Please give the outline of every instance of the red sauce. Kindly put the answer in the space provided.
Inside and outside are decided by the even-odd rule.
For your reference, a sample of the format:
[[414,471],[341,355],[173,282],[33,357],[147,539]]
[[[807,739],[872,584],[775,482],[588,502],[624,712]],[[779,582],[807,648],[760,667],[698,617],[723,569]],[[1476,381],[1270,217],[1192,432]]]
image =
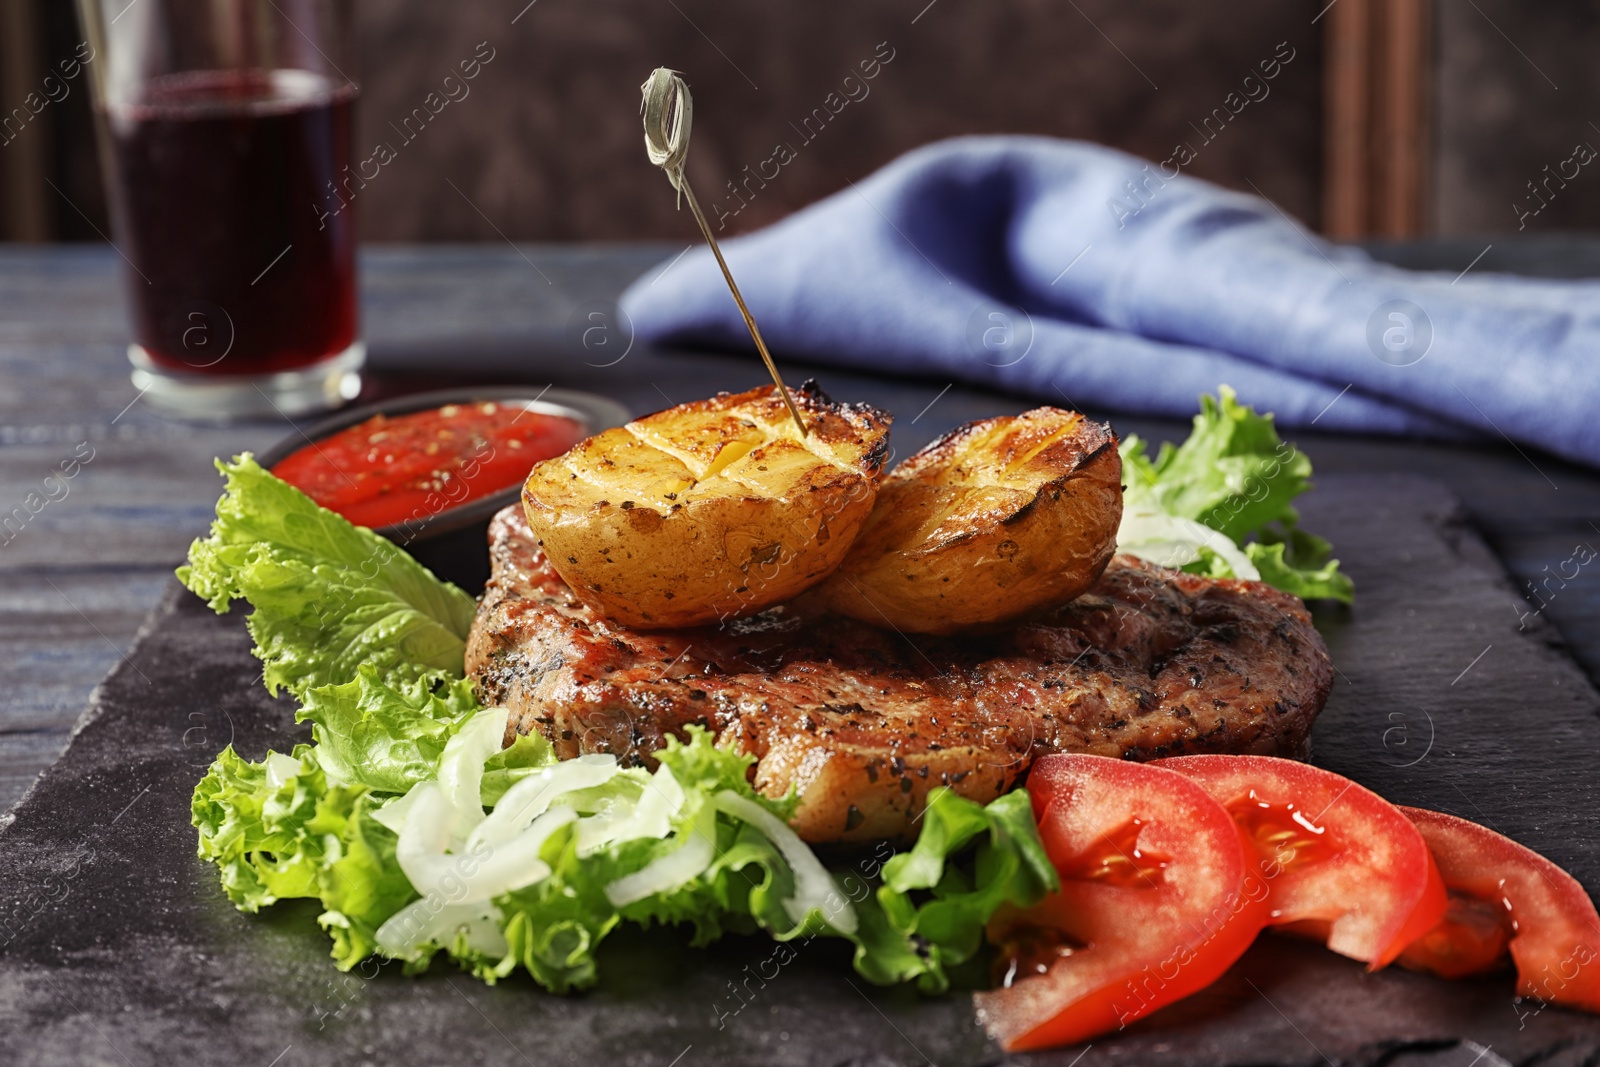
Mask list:
[[535,463],[562,454],[587,435],[583,425],[573,419],[536,413],[516,404],[473,402],[392,417],[379,415],[299,450],[271,468],[274,474],[303,491],[321,505],[362,526],[381,527],[409,521],[420,527],[430,518],[454,506],[490,495],[524,480]]

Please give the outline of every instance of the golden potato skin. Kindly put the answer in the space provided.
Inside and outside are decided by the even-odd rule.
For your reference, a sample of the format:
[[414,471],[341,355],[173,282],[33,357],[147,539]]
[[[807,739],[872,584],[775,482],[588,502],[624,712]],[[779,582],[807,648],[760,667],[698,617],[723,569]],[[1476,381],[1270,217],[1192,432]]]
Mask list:
[[814,594],[827,608],[862,621],[914,633],[948,634],[1009,621],[1077,597],[1097,580],[1113,554],[1122,508],[1121,464],[1112,430],[1071,412],[1045,406],[1016,416],[982,420],[960,427],[898,465],[881,486],[875,508],[842,565]]
[[556,570],[580,598],[612,619],[637,628],[661,628],[700,625],[752,614],[792,597],[822,580],[838,566],[872,509],[888,452],[889,415],[867,406],[837,404],[810,381],[792,394],[811,432],[803,442],[775,386],[719,396],[661,411],[587,439],[564,455],[536,465],[523,487],[523,505],[529,524]]

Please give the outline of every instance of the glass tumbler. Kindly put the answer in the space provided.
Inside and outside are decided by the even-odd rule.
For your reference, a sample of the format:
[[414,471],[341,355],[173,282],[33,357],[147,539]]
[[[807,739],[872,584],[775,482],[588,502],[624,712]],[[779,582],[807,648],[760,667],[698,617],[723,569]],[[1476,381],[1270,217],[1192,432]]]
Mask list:
[[152,404],[169,413],[204,420],[291,416],[339,405],[357,394],[365,351],[359,332],[354,207],[339,184],[350,181],[354,99],[351,0],[78,0],[89,43],[102,160],[131,317],[133,382]]

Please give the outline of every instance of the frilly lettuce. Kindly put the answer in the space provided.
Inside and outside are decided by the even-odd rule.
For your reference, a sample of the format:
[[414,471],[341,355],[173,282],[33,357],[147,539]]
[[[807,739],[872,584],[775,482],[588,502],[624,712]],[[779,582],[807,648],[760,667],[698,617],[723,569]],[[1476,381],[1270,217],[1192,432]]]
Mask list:
[[[462,891],[478,858],[466,847],[492,810],[538,791],[558,768],[545,739],[526,735],[499,749],[505,714],[479,708],[461,664],[474,602],[380,538],[321,508],[244,456],[220,467],[228,482],[210,538],[196,542],[179,577],[220,612],[240,598],[255,607],[248,621],[269,690],[292,692],[316,742],[251,763],[227,747],[195,789],[191,810],[202,858],[215,864],[228,897],[246,912],[289,898],[318,898],[338,966],[347,970],[395,942],[387,931],[416,919],[398,957],[414,972],[442,951],[489,982],[522,967],[547,988],[564,992],[596,981],[598,945],[621,923],[688,925],[698,946],[729,932],[764,932],[780,940],[817,936],[846,937],[854,943],[856,970],[875,983],[914,981],[929,991],[947,987],[946,968],[972,957],[981,946],[983,924],[1001,903],[1030,904],[1056,883],[1032,822],[1026,793],[1016,792],[984,808],[941,789],[932,794],[916,848],[883,864],[881,880],[828,872],[786,825],[795,800],[761,797],[749,784],[750,757],[715,746],[709,733],[695,728],[656,754],[663,772],[619,768],[547,801],[562,812],[519,862],[540,878],[474,904]],[[436,859],[461,860],[461,878],[449,872],[421,893],[404,871],[401,849],[412,807],[428,789],[453,791],[449,811],[466,813]]]
[[1118,535],[1118,549],[1158,563],[1212,576],[1258,579],[1307,599],[1353,600],[1353,583],[1339,571],[1327,541],[1298,529],[1299,516],[1291,501],[1310,487],[1311,463],[1304,453],[1278,437],[1272,418],[1237,402],[1234,390],[1223,385],[1217,399],[1204,395],[1189,438],[1178,448],[1165,443],[1152,461],[1142,440],[1131,434],[1121,445],[1125,487],[1123,520]]
[[984,925],[1003,903],[1027,907],[1059,887],[1059,878],[1038,837],[1028,793],[1019,789],[983,806],[942,788],[931,792],[918,839],[911,851],[893,856],[883,865],[882,884],[876,891],[877,909],[865,909],[855,960],[858,971],[880,985],[914,979],[925,992],[942,992],[948,985],[947,969],[970,960],[984,945]]
[[216,462],[227,481],[209,537],[192,543],[187,565],[178,569],[180,580],[221,614],[235,599],[247,600],[254,609],[247,622],[270,692],[286,689],[298,698],[316,687],[354,681],[360,664],[371,664],[390,686],[414,692],[461,677],[465,640],[476,609],[472,598],[456,587],[437,579],[403,550],[368,529],[356,527],[274,476],[246,453],[231,463]]
[[[799,915],[785,905],[797,895],[796,868],[758,825],[717,812],[715,797],[731,792],[781,819],[788,805],[755,795],[744,773],[747,759],[714,747],[709,734],[692,727],[688,743],[671,741],[659,758],[683,780],[684,804],[672,824],[678,836],[710,830],[714,854],[705,869],[678,887],[618,906],[605,889],[684,844],[673,837],[634,838],[590,853],[579,848],[577,822],[570,822],[544,842],[539,855],[552,868],[549,876],[493,900],[504,943],[491,953],[461,937],[424,942],[403,957],[408,971],[422,970],[441,950],[491,983],[520,966],[551,991],[564,992],[590,985],[597,979],[596,949],[619,923],[690,925],[697,946],[729,933],[766,932],[780,941],[820,935],[846,937],[855,944],[855,967],[868,980],[882,984],[914,980],[927,992],[948,988],[947,968],[968,960],[981,948],[984,923],[1002,903],[1031,904],[1056,884],[1034,829],[1025,792],[1012,793],[985,807],[940,789],[933,794],[916,847],[887,861],[877,889],[856,874],[829,874],[829,892]],[[434,913],[455,906],[448,892],[420,894],[396,861],[397,834],[375,814],[401,796],[335,780],[318,762],[317,748],[301,745],[291,757],[273,753],[260,763],[245,762],[230,746],[194,792],[193,819],[200,832],[200,856],[216,864],[225,890],[238,908],[252,912],[284,898],[319,898],[325,908],[318,920],[334,939],[333,957],[346,970],[379,950],[378,929],[401,909],[420,901]],[[615,783],[564,798],[594,809],[611,795],[637,792],[645,771],[622,771]],[[514,759],[524,774],[548,763],[549,747],[529,745]],[[484,778],[483,793],[505,792],[491,786],[492,768]],[[853,917],[849,932],[839,929],[844,913]]]
[[292,755],[273,753],[257,764],[245,760],[229,745],[196,788],[192,802],[192,821],[199,831],[199,855],[217,866],[225,892],[238,908],[252,913],[283,898],[319,898],[326,909],[318,920],[334,936],[334,957],[343,969],[353,966],[375,951],[374,933],[384,919],[417,896],[394,860],[395,835],[371,817],[372,798],[367,788],[330,783],[310,745],[297,745]]
[[461,723],[479,708],[470,681],[463,679],[441,686],[441,695],[427,694],[407,695],[384,684],[376,667],[362,664],[354,681],[307,690],[296,721],[312,721],[318,763],[337,781],[363,785],[381,792],[402,793],[434,770],[447,741]]

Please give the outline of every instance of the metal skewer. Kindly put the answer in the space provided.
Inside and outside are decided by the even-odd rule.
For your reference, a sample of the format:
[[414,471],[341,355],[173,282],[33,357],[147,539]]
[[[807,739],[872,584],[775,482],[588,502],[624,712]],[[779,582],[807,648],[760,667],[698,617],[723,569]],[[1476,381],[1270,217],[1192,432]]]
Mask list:
[[641,87],[643,98],[642,108],[647,152],[652,163],[662,168],[680,196],[687,199],[690,209],[713,253],[753,340],[803,438],[808,436],[808,429],[784,382],[734,279],[708,223],[688,183],[684,172],[692,118],[692,100],[687,86],[675,71],[658,67]]

